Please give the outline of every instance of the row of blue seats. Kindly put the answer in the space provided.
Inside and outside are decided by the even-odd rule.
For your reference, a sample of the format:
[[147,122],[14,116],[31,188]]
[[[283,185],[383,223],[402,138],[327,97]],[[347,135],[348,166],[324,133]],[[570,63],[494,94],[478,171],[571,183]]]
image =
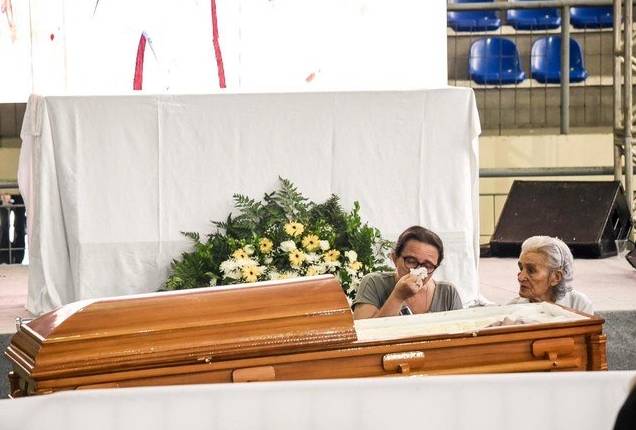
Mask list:
[[[540,9],[532,9],[508,10],[506,16],[507,23],[517,30],[532,30],[555,29],[561,26],[561,19],[559,10],[552,8],[544,8]],[[448,26],[457,31],[490,31],[498,29],[501,25],[501,20],[497,15],[497,11],[476,11],[448,12]],[[613,26],[613,11],[611,6],[603,7],[571,7],[570,12],[570,23],[575,28],[608,28]],[[454,0],[454,3],[487,3],[494,2],[494,0]]]
[[[500,37],[490,37],[476,40],[471,46],[469,56],[469,77],[478,84],[496,85],[515,84],[525,81],[525,72],[521,69],[518,49],[512,40]],[[556,35],[541,38],[533,42],[531,50],[531,77],[541,83],[561,83],[561,37]],[[583,54],[579,44],[575,39],[570,39],[570,82],[580,82],[586,80],[588,73],[584,66]]]

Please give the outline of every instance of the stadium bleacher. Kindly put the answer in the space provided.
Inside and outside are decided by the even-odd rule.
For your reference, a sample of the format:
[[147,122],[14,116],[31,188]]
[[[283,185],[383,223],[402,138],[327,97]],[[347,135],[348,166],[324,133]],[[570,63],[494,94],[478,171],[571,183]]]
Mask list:
[[[561,36],[554,35],[540,38],[533,43],[531,53],[531,77],[541,83],[552,83],[556,84],[561,83]],[[587,78],[588,73],[584,66],[584,62],[581,47],[575,39],[570,39],[570,82],[574,83],[583,81]]]

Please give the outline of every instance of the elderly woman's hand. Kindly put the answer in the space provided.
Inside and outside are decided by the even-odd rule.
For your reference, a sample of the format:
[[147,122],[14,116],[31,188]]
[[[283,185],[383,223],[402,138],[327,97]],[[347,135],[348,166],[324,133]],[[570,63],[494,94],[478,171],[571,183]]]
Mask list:
[[397,300],[404,301],[415,295],[422,287],[424,285],[423,280],[419,277],[415,275],[408,273],[399,279],[392,293]]

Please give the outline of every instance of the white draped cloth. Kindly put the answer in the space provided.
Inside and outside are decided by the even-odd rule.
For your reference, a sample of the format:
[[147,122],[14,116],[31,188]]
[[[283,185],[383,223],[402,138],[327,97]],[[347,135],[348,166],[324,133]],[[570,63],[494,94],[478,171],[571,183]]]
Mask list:
[[211,220],[224,220],[233,207],[232,194],[239,193],[258,198],[278,187],[278,176],[290,179],[310,200],[323,201],[332,193],[339,195],[346,210],[359,200],[363,218],[381,231],[385,238],[395,240],[402,230],[417,223],[438,232],[445,243],[445,260],[435,277],[455,283],[465,303],[478,298],[477,268],[479,251],[478,192],[478,147],[479,123],[473,91],[469,89],[449,88],[434,90],[404,91],[197,95],[48,97],[32,96],[29,101],[21,135],[23,141],[18,178],[28,211],[30,264],[27,309],[36,315],[76,300],[148,292],[159,289],[169,273],[170,261],[191,245],[180,231],[212,232]]
[[135,429],[139,430],[206,429],[258,430],[263,429],[361,429],[370,430],[409,429],[480,430],[560,430],[565,429],[588,430],[611,430],[619,409],[626,398],[636,372],[576,372],[382,378],[336,380],[250,383],[69,391],[26,398],[0,400],[0,414],[3,428],[29,430]]

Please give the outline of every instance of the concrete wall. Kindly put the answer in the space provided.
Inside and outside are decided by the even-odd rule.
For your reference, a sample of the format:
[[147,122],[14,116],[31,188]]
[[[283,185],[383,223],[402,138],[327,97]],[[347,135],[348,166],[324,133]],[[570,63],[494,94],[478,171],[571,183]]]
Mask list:
[[[26,103],[6,103],[0,105],[0,182],[15,182],[17,177],[17,170],[20,147],[20,141],[19,136],[26,107]],[[1,192],[15,193],[18,190],[5,190]]]

